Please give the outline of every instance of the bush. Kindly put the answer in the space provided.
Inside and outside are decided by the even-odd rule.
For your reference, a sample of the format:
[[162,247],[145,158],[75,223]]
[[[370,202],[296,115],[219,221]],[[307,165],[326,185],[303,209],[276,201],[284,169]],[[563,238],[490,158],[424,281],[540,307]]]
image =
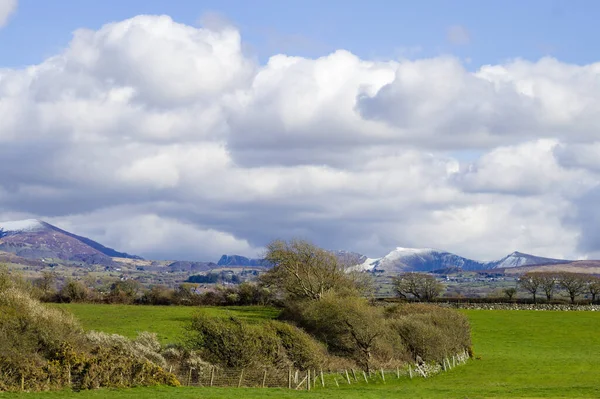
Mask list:
[[308,301],[299,303],[283,312],[282,317],[293,321],[326,345],[329,352],[333,354],[351,359],[361,367],[368,370],[382,361],[400,360],[402,356],[398,340],[390,334],[383,316],[383,309],[371,306],[365,298],[353,297],[340,298],[335,295],[328,294],[318,301]]
[[138,385],[166,384],[177,385],[177,381],[173,375],[164,371],[160,366],[166,364],[165,359],[159,355],[160,346],[153,335],[143,333],[134,341],[130,341],[123,337],[98,333],[84,334],[81,328],[72,315],[64,311],[47,307],[34,298],[25,290],[19,288],[20,282],[15,282],[0,272],[0,376],[0,391],[15,390],[36,390],[59,389],[71,386],[81,389],[103,387],[124,387]]
[[191,326],[190,346],[195,349],[199,349],[203,358],[212,363],[231,368],[245,368],[252,365],[269,365],[278,364],[280,359],[279,341],[274,331],[261,325],[256,325],[243,322],[236,318],[232,317],[226,319],[212,317],[200,312],[193,318]]
[[386,316],[390,321],[390,326],[401,338],[413,359],[420,357],[425,361],[435,361],[440,362],[445,358],[466,350],[471,350],[470,327],[466,316],[453,310],[425,304],[402,304],[388,307],[385,312]]
[[279,340],[289,364],[295,368],[301,370],[322,368],[327,359],[327,355],[325,347],[304,331],[290,324],[276,321],[272,321],[266,326],[274,331]]

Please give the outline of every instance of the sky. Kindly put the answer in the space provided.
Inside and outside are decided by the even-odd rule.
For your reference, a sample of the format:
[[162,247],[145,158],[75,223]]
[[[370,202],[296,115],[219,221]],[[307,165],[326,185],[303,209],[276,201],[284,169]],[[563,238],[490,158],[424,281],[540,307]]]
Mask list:
[[600,258],[600,87],[600,62],[597,50],[599,3],[595,1],[347,1],[196,1],[128,0],[83,1],[0,0],[0,221],[39,218],[122,251],[156,259],[217,260],[222,253],[260,256],[266,243],[274,239],[302,238],[328,249],[346,249],[379,258],[399,246],[437,248],[480,260],[498,259],[515,250],[543,256],[576,259]]

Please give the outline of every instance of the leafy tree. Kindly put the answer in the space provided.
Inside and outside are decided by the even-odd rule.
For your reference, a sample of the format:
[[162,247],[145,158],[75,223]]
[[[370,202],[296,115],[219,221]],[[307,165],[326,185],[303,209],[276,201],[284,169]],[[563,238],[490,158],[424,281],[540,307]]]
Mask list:
[[137,296],[140,289],[140,286],[138,282],[134,280],[120,280],[111,284],[107,299],[110,303],[132,303]]
[[80,281],[71,279],[67,279],[64,284],[59,293],[60,299],[65,302],[80,302],[84,301],[88,298],[89,294],[87,287]]
[[264,286],[272,287],[288,299],[295,300],[301,300],[305,299],[316,300],[321,299],[326,293],[334,291],[340,295],[356,294],[359,288],[350,274],[346,273],[345,267],[338,262],[337,258],[331,253],[303,240],[292,240],[288,242],[279,239],[268,244],[265,260],[273,266],[270,270],[261,276],[261,281]]
[[528,272],[520,276],[518,282],[519,286],[527,291],[532,294],[533,300],[536,304],[536,295],[539,289],[542,282],[540,278],[539,273],[532,272]]
[[398,296],[406,299],[410,295],[420,301],[429,301],[440,295],[444,288],[444,285],[439,282],[434,276],[426,273],[409,272],[401,275],[393,280],[394,289]]
[[583,275],[576,273],[567,272],[559,273],[557,278],[559,286],[565,289],[571,300],[571,303],[575,303],[576,297],[584,293],[587,288],[586,279]]

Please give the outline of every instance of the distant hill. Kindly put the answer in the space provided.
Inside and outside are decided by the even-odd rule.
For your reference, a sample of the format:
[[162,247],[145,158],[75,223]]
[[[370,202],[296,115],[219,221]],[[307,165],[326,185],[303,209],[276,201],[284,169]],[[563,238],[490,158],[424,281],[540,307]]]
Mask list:
[[138,256],[120,252],[102,245],[88,238],[76,235],[61,229],[43,221],[35,219],[6,222],[0,222],[0,251],[28,260],[34,259],[39,260],[50,259],[89,264],[112,266],[116,265],[112,257],[135,259],[143,259]]
[[266,260],[257,258],[250,258],[238,255],[222,255],[217,264],[218,266],[225,267],[270,267],[269,263]]
[[361,263],[354,266],[358,270],[363,270],[382,271],[389,274],[394,274],[413,271],[424,272],[428,272],[436,270],[457,269],[468,271],[496,269],[505,269],[522,266],[542,265],[551,264],[567,264],[572,261],[539,257],[519,252],[514,252],[499,260],[486,262],[469,259],[449,252],[426,248],[405,248],[399,247],[383,257],[375,259],[366,259]]

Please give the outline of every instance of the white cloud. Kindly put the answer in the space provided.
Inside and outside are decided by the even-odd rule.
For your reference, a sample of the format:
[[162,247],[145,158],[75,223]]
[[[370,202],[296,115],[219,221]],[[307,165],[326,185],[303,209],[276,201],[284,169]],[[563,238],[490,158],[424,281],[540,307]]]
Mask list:
[[[0,158],[5,166],[0,179],[0,217],[39,216],[125,252],[170,258],[214,260],[224,251],[254,256],[272,238],[306,237],[325,247],[355,250],[377,257],[397,246],[433,246],[482,259],[498,258],[516,249],[541,255],[574,257],[594,251],[595,229],[587,228],[581,213],[599,182],[600,170],[596,161],[597,127],[600,123],[599,64],[576,66],[548,58],[533,62],[518,60],[469,72],[458,59],[450,57],[385,62],[366,60],[342,50],[315,59],[276,54],[263,66],[244,56],[241,34],[228,23],[202,29],[179,24],[164,16],[142,16],[106,25],[97,31],[79,30],[65,51],[27,69],[0,69]],[[470,164],[448,154],[473,149],[482,155]]]
[[18,5],[17,0],[0,0],[0,28],[4,27],[7,23],[12,14],[16,11]]

